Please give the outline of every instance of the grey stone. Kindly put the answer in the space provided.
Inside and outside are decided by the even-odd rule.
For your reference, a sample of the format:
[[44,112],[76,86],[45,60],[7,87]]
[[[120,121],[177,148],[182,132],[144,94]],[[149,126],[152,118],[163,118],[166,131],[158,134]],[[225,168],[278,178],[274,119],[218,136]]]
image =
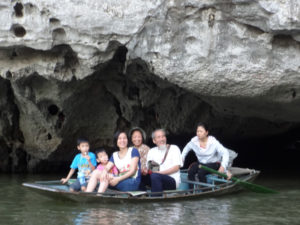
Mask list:
[[4,153],[5,163],[0,170],[17,170],[18,164],[25,163],[29,170],[40,167],[45,160],[59,161],[72,158],[76,151],[75,138],[83,135],[90,138],[92,146],[112,146],[112,133],[118,129],[127,129],[131,126],[143,126],[149,134],[156,127],[166,127],[173,135],[194,133],[195,123],[200,120],[211,122],[214,130],[220,136],[233,139],[278,134],[296,127],[300,121],[299,113],[300,71],[299,67],[300,47],[300,3],[295,0],[284,1],[280,0],[183,0],[151,0],[147,1],[137,0],[112,1],[98,0],[66,0],[59,3],[53,0],[15,0],[0,2],[0,107],[1,111],[0,124],[0,147]]

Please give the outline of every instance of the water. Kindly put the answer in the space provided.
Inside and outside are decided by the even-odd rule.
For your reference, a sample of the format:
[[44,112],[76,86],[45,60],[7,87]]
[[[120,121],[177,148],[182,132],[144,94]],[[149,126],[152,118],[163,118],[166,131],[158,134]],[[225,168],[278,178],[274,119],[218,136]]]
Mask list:
[[299,176],[287,177],[278,174],[271,176],[261,176],[256,183],[278,190],[281,193],[273,195],[259,194],[246,191],[231,195],[194,201],[186,201],[167,203],[119,204],[82,204],[70,202],[56,201],[35,193],[21,186],[21,182],[27,182],[38,180],[57,179],[57,176],[41,175],[0,175],[0,224],[24,224],[28,225],[39,224],[120,224],[128,225],[139,224],[194,224],[213,225],[236,224],[266,225],[273,224],[300,224],[300,182],[296,178]]

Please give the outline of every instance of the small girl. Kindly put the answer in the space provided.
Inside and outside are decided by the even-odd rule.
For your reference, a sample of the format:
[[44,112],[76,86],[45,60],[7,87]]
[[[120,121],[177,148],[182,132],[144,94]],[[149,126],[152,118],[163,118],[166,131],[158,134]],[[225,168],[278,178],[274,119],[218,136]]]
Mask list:
[[[96,150],[97,162],[100,164],[97,166],[97,170],[102,171],[104,170],[107,164],[109,159],[108,160],[108,156],[105,150],[106,149],[100,148],[102,149],[98,149]],[[118,171],[117,167],[115,166],[108,172],[113,176],[117,176],[119,172]]]

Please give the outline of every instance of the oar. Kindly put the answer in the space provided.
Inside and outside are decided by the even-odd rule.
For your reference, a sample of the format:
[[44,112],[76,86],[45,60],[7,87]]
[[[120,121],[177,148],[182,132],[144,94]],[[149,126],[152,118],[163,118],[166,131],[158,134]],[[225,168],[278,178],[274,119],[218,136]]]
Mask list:
[[[267,188],[263,186],[259,185],[244,181],[235,177],[231,177],[231,180],[244,187],[254,192],[263,193],[278,193],[277,191]],[[227,175],[213,169],[200,164],[199,167],[211,173],[217,174],[218,175],[227,179]]]

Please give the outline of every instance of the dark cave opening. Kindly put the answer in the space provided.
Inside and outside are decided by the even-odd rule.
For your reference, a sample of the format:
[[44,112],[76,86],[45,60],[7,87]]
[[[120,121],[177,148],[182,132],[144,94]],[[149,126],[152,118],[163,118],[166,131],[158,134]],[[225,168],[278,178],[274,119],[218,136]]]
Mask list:
[[[239,154],[233,163],[233,166],[247,168],[251,168],[259,170],[264,174],[270,175],[283,174],[298,175],[300,171],[299,165],[300,151],[300,129],[298,128],[282,134],[272,136],[255,138],[251,138],[240,140],[227,140],[217,135],[215,137],[227,148],[233,150]],[[195,135],[189,135],[169,136],[169,142],[177,144],[180,148],[182,150],[187,142]],[[187,157],[183,168],[188,168],[189,164],[198,160],[192,150]]]

